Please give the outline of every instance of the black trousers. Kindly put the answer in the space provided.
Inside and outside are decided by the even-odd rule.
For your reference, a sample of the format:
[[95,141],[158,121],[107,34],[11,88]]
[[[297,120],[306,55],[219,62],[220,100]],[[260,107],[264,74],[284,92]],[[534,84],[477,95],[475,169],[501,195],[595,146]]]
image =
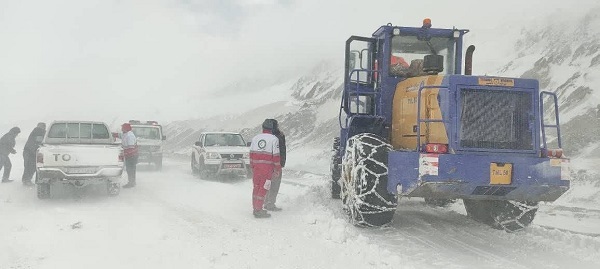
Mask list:
[[134,184],[136,183],[136,167],[138,160],[138,156],[132,156],[134,157],[129,157],[125,158],[125,166],[128,177],[128,179],[129,183]]
[[4,171],[2,179],[4,180],[8,180],[10,176],[10,173],[12,168],[12,164],[8,155],[0,154],[0,171],[3,167],[4,169]]
[[31,180],[33,176],[36,172],[36,152],[34,151],[24,150],[23,152],[24,166],[24,170],[22,180],[24,182],[31,182]]

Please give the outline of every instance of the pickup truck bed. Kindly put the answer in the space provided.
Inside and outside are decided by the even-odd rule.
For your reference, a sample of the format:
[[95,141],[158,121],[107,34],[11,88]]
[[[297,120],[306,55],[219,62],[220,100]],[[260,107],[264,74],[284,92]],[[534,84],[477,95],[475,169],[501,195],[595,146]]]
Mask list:
[[124,166],[123,159],[123,151],[120,145],[116,144],[109,132],[106,124],[99,122],[84,122],[63,121],[52,123],[42,145],[37,151],[37,172],[36,181],[39,199],[51,198],[51,190],[60,187],[81,188],[91,185],[100,185],[107,190],[108,195],[118,195],[120,188],[120,181]]

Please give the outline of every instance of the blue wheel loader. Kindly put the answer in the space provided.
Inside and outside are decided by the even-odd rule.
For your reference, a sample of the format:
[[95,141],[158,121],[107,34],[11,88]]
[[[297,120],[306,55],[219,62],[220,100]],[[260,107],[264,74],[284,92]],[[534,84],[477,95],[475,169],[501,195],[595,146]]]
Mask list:
[[332,180],[331,189],[332,197],[341,199],[351,222],[358,226],[380,226],[388,224],[393,220],[399,197],[423,197],[426,203],[435,206],[443,206],[462,198],[468,217],[497,229],[516,231],[529,225],[535,217],[538,202],[553,202],[569,189],[569,160],[563,156],[557,98],[553,92],[540,91],[538,80],[531,79],[472,75],[472,59],[475,46],[469,46],[463,56],[463,37],[470,31],[463,29],[439,29],[431,27],[431,20],[425,19],[422,27],[400,27],[389,24],[380,27],[369,37],[352,36],[346,41],[344,85],[339,115],[340,135],[334,139],[331,163]]

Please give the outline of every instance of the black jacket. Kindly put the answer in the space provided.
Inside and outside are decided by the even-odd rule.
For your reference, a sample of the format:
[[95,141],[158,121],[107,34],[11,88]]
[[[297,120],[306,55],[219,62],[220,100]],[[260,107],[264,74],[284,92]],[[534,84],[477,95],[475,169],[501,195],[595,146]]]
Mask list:
[[279,139],[280,159],[280,163],[282,167],[285,167],[286,159],[286,146],[285,135],[279,130],[277,130],[272,133]]
[[30,134],[26,143],[24,147],[24,151],[28,151],[35,152],[39,147],[40,146],[46,131],[41,128],[37,127],[33,129],[33,130]]
[[13,152],[16,144],[15,138],[19,134],[11,131],[12,132],[9,132],[4,135],[0,138],[0,154],[5,155],[7,155]]

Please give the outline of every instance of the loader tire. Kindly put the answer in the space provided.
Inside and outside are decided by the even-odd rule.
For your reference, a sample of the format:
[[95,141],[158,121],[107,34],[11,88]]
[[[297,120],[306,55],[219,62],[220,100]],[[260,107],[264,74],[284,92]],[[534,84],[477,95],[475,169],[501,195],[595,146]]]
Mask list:
[[521,230],[530,225],[534,218],[538,208],[537,202],[502,201],[500,200],[475,200],[463,199],[467,215],[477,221],[488,225],[495,229],[504,230],[508,232],[513,232]]
[[341,189],[339,181],[341,177],[341,161],[339,155],[340,141],[340,137],[335,137],[333,144],[331,161],[330,165],[331,175],[332,180],[331,181],[331,197],[334,199],[340,199],[340,195]]
[[388,157],[388,153],[392,148],[384,139],[374,134],[365,133],[354,136],[348,140],[342,164],[342,200],[344,204],[344,208],[347,212],[351,223],[357,226],[364,227],[376,227],[385,225],[392,222],[397,205],[397,197],[387,192],[388,170],[387,165]]

